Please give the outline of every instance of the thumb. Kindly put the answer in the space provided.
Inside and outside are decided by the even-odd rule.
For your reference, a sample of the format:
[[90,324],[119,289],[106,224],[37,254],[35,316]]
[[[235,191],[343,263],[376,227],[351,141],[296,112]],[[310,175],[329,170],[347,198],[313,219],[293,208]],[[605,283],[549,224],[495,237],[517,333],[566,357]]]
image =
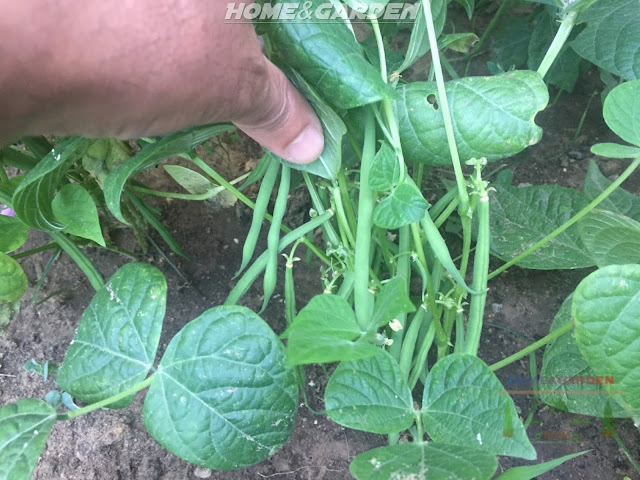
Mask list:
[[253,91],[252,108],[240,119],[234,122],[237,127],[267,149],[286,160],[298,164],[310,163],[318,158],[324,147],[324,140],[322,127],[318,118],[309,104],[286,77],[283,72],[268,60],[264,58],[266,64],[265,75],[258,75],[254,82],[259,83]]

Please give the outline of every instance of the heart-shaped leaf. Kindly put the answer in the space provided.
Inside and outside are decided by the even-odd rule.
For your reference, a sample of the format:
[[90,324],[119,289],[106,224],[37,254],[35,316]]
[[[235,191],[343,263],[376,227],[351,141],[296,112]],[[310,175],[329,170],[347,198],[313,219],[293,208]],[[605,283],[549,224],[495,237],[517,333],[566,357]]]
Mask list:
[[27,289],[27,278],[19,263],[9,256],[0,252],[0,302],[11,302],[19,300]]
[[594,210],[577,224],[584,244],[598,267],[602,267],[613,264],[640,263],[640,223],[625,216],[613,212],[598,210]]
[[91,196],[81,185],[75,184],[68,184],[61,188],[52,203],[53,212],[56,218],[64,227],[64,231],[70,234],[89,239],[104,247],[105,243],[100,226],[100,223],[96,206]]
[[0,478],[10,480],[29,480],[36,465],[39,457],[43,450],[52,427],[56,419],[56,409],[44,401],[33,399],[22,399],[17,402],[0,408]]
[[4,215],[0,215],[0,253],[9,253],[21,247],[26,242],[28,235],[28,227],[17,218]]
[[428,374],[424,388],[422,411],[425,429],[434,441],[459,445],[473,445],[477,448],[494,455],[506,455],[528,459],[536,459],[536,453],[527,436],[524,427],[517,414],[513,401],[495,375],[482,360],[472,355],[455,353],[445,357],[437,362]]
[[[493,254],[505,260],[515,257],[562,225],[588,204],[587,198],[581,193],[575,190],[554,185],[539,185],[520,188],[508,186],[496,185],[495,191],[490,194],[490,202],[491,250]],[[588,254],[582,241],[577,226],[573,225],[527,257],[518,262],[520,267],[536,269],[571,269],[592,266],[594,262]]]
[[[576,343],[574,332],[570,331],[559,337],[545,348],[542,368],[540,372],[540,377],[558,379],[563,378],[567,381],[544,384],[540,386],[539,398],[545,403],[561,410],[573,413],[604,418],[606,409],[611,408],[610,416],[615,418],[628,416],[602,385],[588,383],[587,377],[596,378],[597,374],[589,365],[580,352]],[[557,314],[551,327],[550,332],[557,330],[572,321],[571,316],[572,294],[564,302]]]
[[[167,286],[163,275],[157,268],[145,264],[135,263],[122,266],[96,294],[84,313],[58,373],[57,384],[82,402],[93,403],[124,391],[143,380],[153,364],[159,340],[165,310]],[[108,406],[112,408],[123,408],[131,403],[133,395]]]
[[597,375],[614,378],[612,384],[605,385],[606,389],[624,393],[614,397],[636,422],[640,421],[640,314],[640,265],[613,265],[597,270],[585,278],[577,287],[573,298],[572,315],[575,320],[575,339],[581,353]]
[[240,306],[220,306],[207,311],[184,327],[171,341],[161,361],[145,400],[143,412],[145,426],[156,440],[171,452],[192,463],[216,470],[238,469],[257,463],[273,454],[286,442],[294,425],[297,411],[298,391],[294,374],[286,365],[284,348],[268,325],[251,310]]
[[394,151],[387,142],[382,142],[380,147],[373,160],[369,174],[369,185],[371,189],[378,191],[384,192],[392,190],[395,185],[401,180],[400,175],[400,167],[398,159]]
[[437,442],[425,442],[423,443],[406,443],[397,445],[381,447],[367,451],[357,456],[350,465],[350,472],[358,480],[387,480],[391,479],[422,480],[490,480],[497,468],[497,458],[491,454],[461,445],[450,445]]
[[[640,80],[635,80],[620,84],[612,90],[606,98],[603,108],[603,115],[606,122],[610,129],[627,142],[640,147],[640,131],[638,131],[638,125],[640,125]],[[637,5],[639,22],[640,20],[640,5]],[[640,41],[640,29],[636,29],[638,33]],[[640,54],[640,42],[637,49]],[[633,156],[637,156],[636,152]]]
[[[619,187],[618,187],[606,198],[599,204],[598,208],[618,213],[624,215],[637,221],[640,221],[640,197],[634,195]],[[596,163],[592,161],[589,164],[584,184],[583,191],[589,200],[593,200],[603,192],[611,183],[600,171]]]
[[325,391],[325,405],[328,415],[333,421],[350,428],[381,434],[393,433],[408,429],[414,423],[414,413],[412,396],[406,379],[398,364],[390,354],[380,349],[374,356],[364,359],[341,362],[331,377]]
[[[485,157],[490,161],[512,156],[540,140],[543,131],[534,122],[535,114],[544,108],[548,101],[548,89],[538,73],[528,71],[514,71],[490,77],[468,77],[446,82],[446,90],[451,112],[456,143],[462,160]],[[410,83],[399,88],[399,98],[393,102],[398,120],[402,146],[406,161],[430,164],[447,165],[451,163],[450,155],[436,83]]]
[[420,221],[424,216],[429,205],[415,185],[407,183],[403,183],[396,186],[391,193],[378,204],[375,209],[373,215],[373,222],[379,227],[387,229],[396,229],[405,225]]

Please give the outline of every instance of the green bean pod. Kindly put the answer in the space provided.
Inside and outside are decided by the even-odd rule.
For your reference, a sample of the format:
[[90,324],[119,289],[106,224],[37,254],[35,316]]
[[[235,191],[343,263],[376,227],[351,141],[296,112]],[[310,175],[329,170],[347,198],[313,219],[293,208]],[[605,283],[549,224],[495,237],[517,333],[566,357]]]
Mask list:
[[273,213],[273,219],[268,233],[267,242],[267,251],[268,257],[263,282],[264,299],[261,312],[264,310],[275,289],[277,281],[278,247],[280,239],[280,228],[286,209],[290,186],[290,167],[283,163],[281,171],[281,177]]
[[270,157],[268,165],[256,199],[251,225],[243,246],[242,262],[236,276],[240,274],[248,264],[254,253],[271,194],[277,177],[280,166],[280,162],[270,154],[265,154]]

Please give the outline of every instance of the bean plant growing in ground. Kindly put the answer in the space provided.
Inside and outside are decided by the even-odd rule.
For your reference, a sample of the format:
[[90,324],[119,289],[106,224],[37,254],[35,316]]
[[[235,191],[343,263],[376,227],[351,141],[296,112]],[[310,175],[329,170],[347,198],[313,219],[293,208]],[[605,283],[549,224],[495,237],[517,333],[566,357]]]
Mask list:
[[[640,163],[640,4],[635,0],[539,0],[525,60],[505,49],[489,62],[492,77],[460,76],[444,55],[451,49],[473,55],[483,47],[511,2],[505,0],[481,39],[470,33],[442,34],[449,1],[420,0],[407,49],[399,53],[388,46],[401,24],[378,21],[371,3],[346,3],[361,12],[372,35],[359,43],[348,20],[274,21],[259,25],[268,53],[313,105],[325,128],[325,150],[318,161],[303,167],[288,164],[267,152],[244,185],[262,179],[255,203],[200,159],[193,147],[232,127],[227,125],[198,127],[164,137],[139,140],[140,150],[114,159],[114,141],[68,138],[50,146],[45,139],[24,139],[24,145],[0,149],[0,161],[27,172],[11,178],[0,168],[0,201],[9,209],[0,219],[0,323],[8,323],[16,314],[28,283],[14,253],[26,240],[28,227],[49,232],[53,245],[74,257],[97,291],[80,322],[55,379],[68,401],[56,390],[43,399],[24,399],[0,408],[0,479],[29,479],[53,425],[102,408],[124,408],[147,386],[142,417],[149,432],[165,448],[189,462],[217,470],[240,469],[264,460],[285,444],[294,426],[305,365],[338,363],[323,394],[327,416],[343,426],[388,436],[388,445],[365,452],[354,458],[349,469],[356,479],[489,479],[497,475],[498,456],[537,459],[513,401],[493,372],[545,347],[541,375],[572,378],[578,375],[616,379],[596,386],[571,381],[539,395],[539,400],[561,410],[604,418],[630,418],[640,423],[640,198],[619,188]],[[255,210],[234,285],[224,305],[215,306],[184,326],[156,363],[167,290],[165,279],[155,267],[137,262],[123,266],[106,283],[79,246],[85,239],[104,245],[92,193],[103,213],[125,224],[145,219],[174,245],[142,198],[153,193],[130,177],[178,154],[202,171],[167,165],[168,172],[190,192],[176,196],[189,200],[205,199],[224,189]],[[607,124],[625,143],[593,144],[593,153],[630,162],[612,183],[591,163],[582,192],[554,185],[512,187],[508,171],[489,184],[493,162],[515,155],[543,138],[534,117],[550,102],[547,82],[570,92],[587,60],[616,85],[606,96],[602,113]],[[478,357],[486,298],[491,279],[513,266],[545,270],[596,267],[566,300],[546,337],[491,366]],[[262,275],[265,307],[280,281],[283,286],[287,327],[279,338],[257,314],[237,302]],[[305,305],[297,305],[293,269],[303,243],[321,262],[324,290]],[[309,221],[292,231],[282,224],[293,176],[299,174],[314,203]],[[533,478],[582,453],[547,462],[512,468],[499,475],[501,480]],[[425,54],[431,58],[429,82],[406,82],[401,75]],[[454,172],[431,205],[423,195],[444,168]],[[459,224],[461,244],[447,243],[441,231],[446,222]],[[82,182],[86,171],[94,174],[99,188],[90,194]],[[254,256],[261,229],[267,229],[267,250]],[[458,0],[472,18],[475,0]],[[277,278],[281,253],[286,261],[284,278]],[[505,262],[490,272],[490,254]],[[323,245],[314,244],[312,233],[321,228]],[[276,200],[271,214],[266,213],[272,193]],[[595,387],[602,395],[579,395]],[[497,39],[509,33],[503,27],[495,33]],[[406,430],[412,441],[398,441]],[[312,0],[299,9],[320,5]]]

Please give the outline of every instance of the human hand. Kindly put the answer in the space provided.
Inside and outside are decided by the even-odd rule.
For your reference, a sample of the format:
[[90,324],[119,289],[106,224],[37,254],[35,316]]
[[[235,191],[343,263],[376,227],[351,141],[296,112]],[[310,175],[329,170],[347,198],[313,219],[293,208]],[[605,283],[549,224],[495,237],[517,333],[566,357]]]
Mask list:
[[133,138],[166,133],[193,125],[230,121],[262,145],[285,159],[297,163],[307,163],[317,159],[323,148],[322,127],[309,104],[278,69],[264,57],[252,24],[225,23],[226,0],[129,0],[96,2],[83,0],[52,2],[45,0],[26,0],[22,2],[0,0],[0,106],[0,143],[6,143],[20,136],[46,133],[95,137]]

